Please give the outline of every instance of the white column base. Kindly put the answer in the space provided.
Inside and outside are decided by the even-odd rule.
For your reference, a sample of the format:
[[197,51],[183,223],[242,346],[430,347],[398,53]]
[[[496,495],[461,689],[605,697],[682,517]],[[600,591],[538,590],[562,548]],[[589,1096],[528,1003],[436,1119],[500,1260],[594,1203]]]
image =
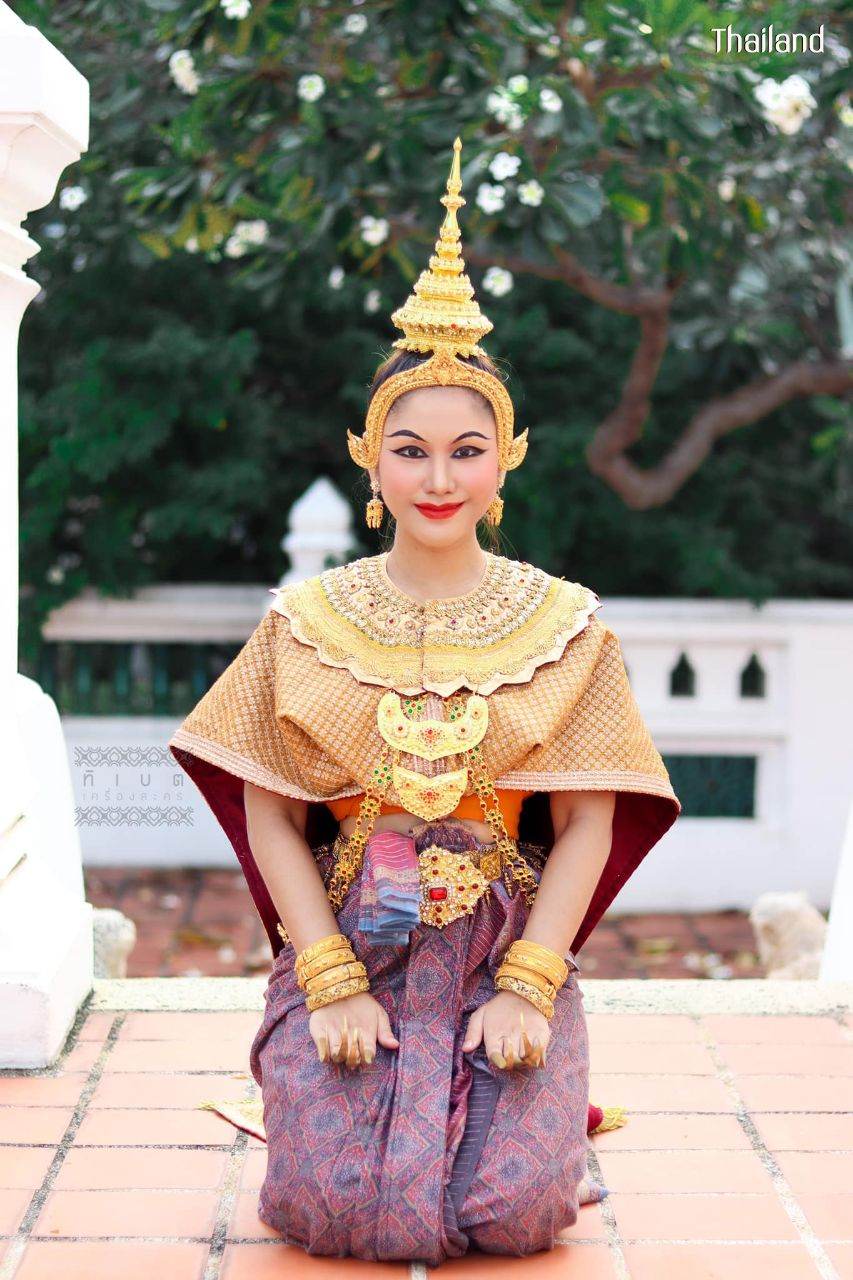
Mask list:
[[73,791],[61,724],[56,705],[35,681],[16,673],[8,684],[0,725],[3,790],[1,811],[8,825],[0,835],[0,1068],[49,1066],[59,1054],[79,1008],[93,987],[93,908],[84,898],[79,837],[75,824]]
[[79,1008],[93,988],[93,905],[71,895],[38,857],[26,856],[0,885],[0,1068],[36,1068],[51,1065],[60,1053]]

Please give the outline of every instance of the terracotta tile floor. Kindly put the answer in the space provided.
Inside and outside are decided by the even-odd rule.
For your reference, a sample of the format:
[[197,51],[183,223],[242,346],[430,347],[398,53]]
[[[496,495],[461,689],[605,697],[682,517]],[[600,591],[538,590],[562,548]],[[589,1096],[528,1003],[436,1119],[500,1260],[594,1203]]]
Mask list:
[[[853,1273],[853,984],[828,1013],[637,1013],[639,988],[688,990],[683,984],[582,982],[591,1046],[591,1100],[626,1106],[627,1124],[590,1140],[590,1170],[610,1191],[599,1204],[585,1205],[555,1249],[522,1259],[473,1254],[435,1268],[311,1257],[264,1226],[255,1210],[266,1157],[264,1145],[198,1105],[204,1098],[245,1097],[256,1090],[247,1068],[247,1051],[261,1018],[259,985],[245,1011],[169,1011],[164,991],[183,991],[180,1003],[196,1008],[216,1001],[221,982],[97,983],[95,997],[78,1016],[60,1060],[42,1071],[0,1071],[0,1280],[151,1280],[257,1280],[310,1277],[382,1277],[525,1276],[548,1280],[851,1280]],[[772,1002],[801,984],[751,983]],[[147,990],[161,1011],[132,1008],[134,992]],[[693,982],[692,1001],[709,992],[707,983]]]
[[[244,976],[266,972],[270,955],[269,944],[240,870],[193,868],[182,869],[97,867],[84,870],[87,899],[97,907],[116,907],[137,924],[137,942],[129,958],[127,976]],[[583,975],[598,978],[760,978],[764,976],[755,948],[754,933],[746,913],[733,910],[698,914],[666,913],[631,915],[608,914],[584,946]]]

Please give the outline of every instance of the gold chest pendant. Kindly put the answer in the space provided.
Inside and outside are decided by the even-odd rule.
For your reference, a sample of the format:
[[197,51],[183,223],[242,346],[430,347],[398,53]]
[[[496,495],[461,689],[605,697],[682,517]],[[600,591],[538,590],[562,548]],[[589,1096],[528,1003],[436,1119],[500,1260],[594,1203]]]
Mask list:
[[466,700],[464,713],[453,720],[426,719],[415,722],[403,713],[400,696],[390,689],[380,700],[377,709],[377,722],[380,733],[393,752],[391,774],[394,787],[407,811],[429,820],[449,815],[457,806],[466,789],[468,781],[468,767],[464,766],[431,776],[407,768],[399,763],[399,752],[405,752],[430,761],[451,755],[464,753],[481,743],[488,726],[488,703],[484,697],[472,693]]

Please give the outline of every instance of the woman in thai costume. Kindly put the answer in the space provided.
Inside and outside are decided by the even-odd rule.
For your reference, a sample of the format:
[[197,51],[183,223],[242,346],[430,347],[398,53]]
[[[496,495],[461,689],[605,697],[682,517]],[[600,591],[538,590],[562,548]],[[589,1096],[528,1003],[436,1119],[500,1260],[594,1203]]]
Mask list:
[[500,523],[503,479],[525,457],[527,431],[514,437],[512,400],[479,340],[491,330],[464,271],[456,213],[463,201],[457,138],[434,257],[393,319],[404,335],[373,380],[364,435],[347,434],[351,456],[371,477],[367,524],[377,529],[386,504],[395,520],[393,547],[281,588],[245,646],[175,733],[169,747],[203,794],[232,843],[270,940],[274,961],[249,1065],[261,1090],[268,1161],[258,1207],[260,1219],[311,1253],[436,1264],[472,1249],[519,1256],[550,1248],[588,1199],[589,1055],[577,954],[615,896],[681,808],[630,689],[617,638],[595,615],[601,601],[591,589],[480,547],[476,527]]

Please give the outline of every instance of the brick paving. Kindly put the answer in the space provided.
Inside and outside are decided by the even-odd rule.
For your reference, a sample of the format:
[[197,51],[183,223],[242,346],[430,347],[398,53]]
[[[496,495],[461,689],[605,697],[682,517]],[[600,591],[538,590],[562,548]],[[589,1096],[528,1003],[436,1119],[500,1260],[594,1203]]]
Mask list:
[[[240,869],[96,867],[84,869],[87,900],[97,907],[117,907],[137,925],[137,941],[128,961],[127,977],[186,976],[255,976],[268,970],[271,956],[269,944]],[[764,978],[757,954],[753,930],[746,912],[729,910],[709,913],[607,914],[585,945],[580,960],[584,976],[591,978],[710,979]]]
[[[517,1275],[539,1280],[848,1280],[853,1274],[853,1021],[848,1000],[807,1015],[772,1011],[775,1003],[819,984],[769,983],[761,1014],[703,1012],[694,991],[695,1014],[632,1013],[637,996],[627,998],[626,1009],[598,1013],[594,979],[586,987],[591,1050],[590,1098],[627,1108],[626,1125],[589,1138],[588,1168],[609,1192],[602,1201],[581,1206],[575,1224],[561,1231],[556,1248],[521,1259],[473,1253],[433,1269],[414,1263],[372,1263],[350,1258],[311,1257],[260,1221],[256,1204],[267,1161],[264,1143],[199,1106],[203,1099],[258,1097],[247,1067],[248,1049],[261,1017],[260,1010],[202,1012],[165,1008],[162,994],[157,1012],[119,1006],[81,1009],[58,1062],[40,1071],[0,1071],[0,1280],[149,1280],[153,1274],[176,1280],[299,1280],[303,1277],[420,1280],[437,1273],[450,1280]],[[211,999],[210,980],[200,979],[184,997],[196,1011]],[[729,984],[725,997],[735,1006],[744,984]],[[669,985],[641,983],[646,992]]]

